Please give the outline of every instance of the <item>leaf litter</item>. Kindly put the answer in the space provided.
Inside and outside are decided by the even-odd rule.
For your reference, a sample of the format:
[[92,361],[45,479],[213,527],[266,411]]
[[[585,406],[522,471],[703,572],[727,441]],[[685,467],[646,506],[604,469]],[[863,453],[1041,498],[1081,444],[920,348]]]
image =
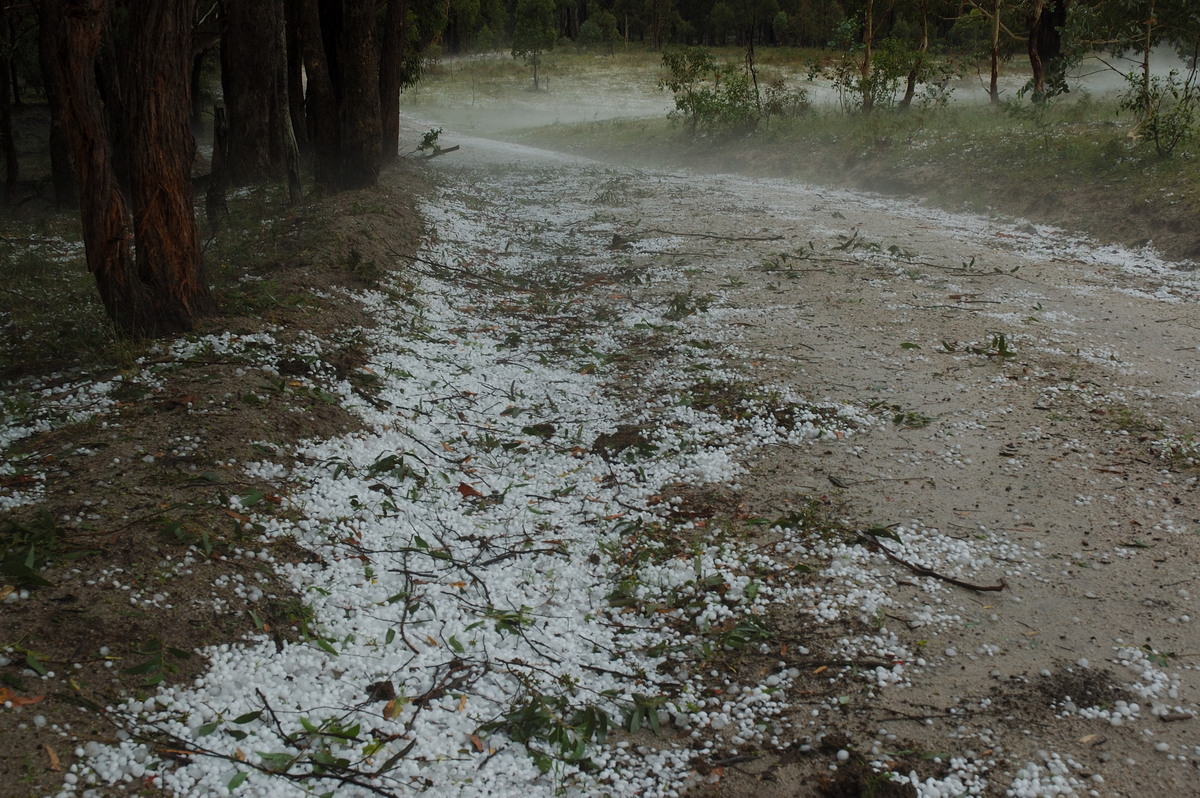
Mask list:
[[[297,446],[292,467],[263,462],[247,470],[292,486],[280,499],[286,512],[259,515],[253,502],[229,501],[268,538],[291,540],[314,553],[312,561],[273,564],[308,606],[295,643],[267,633],[205,651],[209,669],[191,685],[173,685],[110,710],[126,727],[119,745],[85,744],[86,762],[70,766],[65,794],[155,774],[155,784],[182,795],[246,791],[266,795],[337,790],[339,794],[394,794],[423,789],[456,794],[674,794],[720,782],[728,766],[770,751],[832,756],[832,770],[853,755],[824,745],[829,717],[959,655],[949,647],[933,658],[879,622],[895,609],[910,609],[910,628],[936,630],[964,623],[940,574],[971,582],[1036,575],[1038,554],[989,531],[963,541],[918,524],[895,527],[889,551],[909,566],[898,577],[918,588],[916,600],[891,596],[889,558],[836,524],[819,531],[785,518],[765,538],[734,533],[734,516],[697,517],[661,500],[666,486],[724,485],[736,494],[754,456],[770,447],[832,445],[848,451],[886,422],[851,404],[808,400],[783,384],[752,387],[741,400],[694,407],[682,385],[744,383],[729,319],[741,315],[718,291],[713,306],[681,315],[671,299],[693,255],[665,254],[691,246],[677,236],[612,256],[605,247],[620,222],[568,201],[581,174],[557,166],[545,170],[465,172],[492,185],[484,196],[457,174],[423,211],[439,235],[420,255],[427,271],[404,303],[387,288],[356,295],[375,318],[365,368],[378,378],[369,400],[346,385],[332,386],[338,401],[365,422],[358,433]],[[984,754],[953,756],[929,774],[897,773],[884,736],[870,751],[853,752],[872,770],[926,795],[982,793],[1001,764]],[[1074,761],[1050,752],[1015,769],[1008,784],[1014,795],[1056,795],[1086,788]],[[1173,699],[1171,679],[1147,659],[1141,671],[1148,699]],[[811,624],[806,638],[780,639],[767,621],[798,610]],[[659,333],[653,358],[628,358],[630,346],[649,330]],[[630,423],[638,432],[630,446],[599,445]],[[813,675],[829,685],[814,701],[799,701]],[[1122,650],[1120,663],[1143,664],[1138,649]],[[718,351],[689,344],[701,337],[722,342]],[[848,630],[830,641],[816,627]],[[684,185],[661,177],[667,196]],[[482,288],[463,275],[485,275]]]

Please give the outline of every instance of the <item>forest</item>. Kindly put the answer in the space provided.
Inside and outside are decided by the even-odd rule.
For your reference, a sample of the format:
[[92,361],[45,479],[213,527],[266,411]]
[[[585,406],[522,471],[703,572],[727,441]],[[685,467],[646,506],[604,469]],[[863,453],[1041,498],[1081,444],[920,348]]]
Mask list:
[[[745,46],[752,71],[754,47],[788,46],[830,49],[848,54],[834,74],[860,111],[868,112],[884,99],[880,90],[901,76],[907,87],[900,108],[910,103],[918,85],[936,81],[940,63],[950,54],[990,64],[992,100],[998,100],[997,76],[1006,59],[1027,58],[1031,75],[1027,95],[1032,103],[1065,90],[1065,72],[1086,52],[1133,57],[1134,91],[1132,102],[1167,149],[1193,126],[1196,103],[1195,57],[1200,50],[1200,11],[1188,0],[997,0],[961,2],[954,0],[799,0],[584,2],[472,0],[286,0],[258,1],[40,0],[5,4],[2,15],[8,56],[0,61],[0,137],[9,196],[21,174],[12,134],[12,109],[25,101],[48,100],[53,192],[58,205],[80,205],[90,268],[116,326],[133,335],[154,335],[189,329],[208,305],[192,211],[193,130],[215,121],[216,148],[207,203],[219,209],[226,184],[285,179],[298,197],[302,155],[320,192],[371,185],[380,167],[398,153],[399,94],[442,56],[507,48],[536,67],[543,53],[564,42],[603,47]],[[1150,55],[1163,44],[1175,49],[1194,69],[1155,77]],[[691,76],[716,67],[676,62]]]

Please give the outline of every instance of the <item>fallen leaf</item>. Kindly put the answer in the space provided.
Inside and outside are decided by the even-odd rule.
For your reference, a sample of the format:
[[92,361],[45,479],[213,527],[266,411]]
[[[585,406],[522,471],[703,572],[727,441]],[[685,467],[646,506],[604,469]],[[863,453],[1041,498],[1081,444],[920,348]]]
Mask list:
[[49,760],[49,769],[56,772],[60,772],[62,769],[60,760],[54,749],[47,744],[43,743],[41,747],[45,750]]
[[38,703],[44,699],[46,695],[33,696],[27,697],[17,696],[9,687],[0,687],[0,704],[6,703],[10,703],[14,706],[26,706]]
[[484,752],[484,746],[481,739],[475,734],[470,734],[469,738],[472,744],[475,748],[477,752]]
[[478,498],[482,498],[483,494],[475,488],[469,484],[461,481],[458,487],[458,491],[463,498],[470,498],[474,497]]
[[390,720],[394,719],[401,714],[403,707],[403,701],[400,699],[392,699],[387,702],[384,707],[382,713],[384,718]]
[[817,668],[813,671],[813,675],[818,675],[823,672],[828,668],[828,665],[822,665]]
[[464,712],[467,704],[467,698],[466,693],[460,696],[458,708],[459,713]]

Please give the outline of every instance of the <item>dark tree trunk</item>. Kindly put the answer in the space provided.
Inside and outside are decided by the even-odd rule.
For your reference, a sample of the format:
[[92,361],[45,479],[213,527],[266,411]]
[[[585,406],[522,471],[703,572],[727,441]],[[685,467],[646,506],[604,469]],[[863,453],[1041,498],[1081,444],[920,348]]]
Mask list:
[[127,47],[118,48],[114,36],[115,3],[110,0],[106,0],[96,67],[100,93],[108,129],[113,167],[120,186],[127,187],[129,179],[129,160],[130,146],[128,137],[125,88],[126,68],[130,62],[131,53]]
[[914,62],[907,76],[905,93],[898,106],[901,111],[910,108],[915,96],[916,87],[925,58],[928,51],[929,40],[928,29],[928,15],[926,7],[921,7],[921,39]]
[[211,227],[216,227],[228,213],[227,196],[228,178],[227,174],[228,126],[225,108],[220,105],[215,105],[213,113],[213,134],[212,154],[208,187],[206,193],[206,218]]
[[[12,126],[12,110],[14,95],[12,77],[12,61],[7,58],[0,58],[0,148],[3,152],[6,170],[5,187],[5,201],[11,200],[15,190],[18,177],[19,164]],[[11,44],[11,28],[8,16],[10,11],[6,9],[0,17],[0,24],[3,28],[5,40]]]
[[340,149],[337,105],[334,95],[332,77],[323,37],[323,30],[317,0],[295,0],[307,85],[305,106],[313,154],[315,179],[319,189],[325,191],[337,191],[337,167]]
[[229,124],[229,173],[240,184],[284,177],[285,161],[282,130],[276,108],[276,82],[274,78],[277,66],[283,62],[283,25],[281,0],[224,0],[221,46],[222,83]]
[[1032,93],[1035,101],[1040,101],[1047,96],[1048,88],[1058,88],[1055,84],[1062,80],[1057,63],[1062,54],[1062,44],[1061,29],[1066,21],[1069,0],[1036,0],[1030,15],[1030,27],[1028,39],[1028,51],[1032,73]]
[[96,61],[107,4],[106,0],[65,0],[62,6],[65,34],[61,47],[56,52],[63,80],[61,99],[64,119],[70,132],[80,190],[80,204],[87,264],[96,280],[102,300],[110,316],[121,329],[135,333],[141,326],[146,292],[134,273],[131,251],[132,229],[126,201],[119,189],[112,163],[107,120],[96,79]]
[[340,0],[342,11],[342,25],[336,40],[338,80],[334,86],[338,101],[341,154],[338,184],[343,189],[361,188],[376,185],[381,161],[381,121],[378,56],[375,44],[375,0]]
[[1000,56],[1001,8],[1002,0],[994,0],[991,20],[990,75],[988,92],[990,104],[998,104],[1000,100],[998,84]]
[[49,152],[51,164],[51,177],[56,204],[61,208],[74,207],[77,202],[77,196],[74,169],[71,160],[71,142],[66,121],[64,117],[65,106],[62,95],[63,89],[63,78],[60,54],[65,47],[66,31],[62,0],[39,0],[35,6],[38,17],[38,38],[39,58],[44,88],[50,108]]
[[190,101],[191,33],[195,0],[130,0],[130,49],[134,57],[129,76],[129,117],[133,214],[138,276],[145,288],[148,301],[140,331],[156,335],[189,330],[211,304],[208,288],[202,272],[198,230],[195,220],[191,176],[195,145],[190,128]]
[[203,76],[203,66],[207,53],[206,49],[195,53],[192,59],[190,75],[190,87],[191,107],[190,120],[193,130],[199,132],[203,127],[204,113],[206,109],[202,84]]
[[380,59],[379,90],[382,131],[382,162],[387,163],[395,160],[399,154],[400,106],[400,95],[403,75],[405,27],[408,14],[409,0],[387,0],[386,12]]
[[307,150],[309,142],[307,119],[305,108],[303,73],[304,64],[300,38],[299,11],[297,0],[286,0],[285,9],[288,108],[294,136],[300,149]]

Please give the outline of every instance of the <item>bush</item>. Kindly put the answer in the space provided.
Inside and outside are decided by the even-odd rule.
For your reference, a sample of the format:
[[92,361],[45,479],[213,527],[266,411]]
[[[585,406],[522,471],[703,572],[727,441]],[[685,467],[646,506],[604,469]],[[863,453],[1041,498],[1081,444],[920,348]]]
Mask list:
[[798,116],[809,108],[807,95],[802,89],[789,92],[781,80],[769,85],[764,97],[759,91],[751,67],[718,62],[708,50],[697,46],[665,52],[662,62],[669,75],[660,82],[660,87],[671,91],[675,99],[675,109],[668,115],[674,120],[687,122],[695,134],[700,128],[753,131],[762,120],[775,116]]
[[1138,139],[1153,145],[1157,154],[1162,157],[1169,157],[1179,146],[1196,135],[1200,105],[1200,86],[1194,81],[1194,72],[1183,77],[1178,70],[1172,70],[1167,76],[1153,75],[1146,82],[1141,74],[1131,73],[1126,76],[1131,88],[1121,97],[1120,108],[1137,114],[1142,118],[1135,129]]

